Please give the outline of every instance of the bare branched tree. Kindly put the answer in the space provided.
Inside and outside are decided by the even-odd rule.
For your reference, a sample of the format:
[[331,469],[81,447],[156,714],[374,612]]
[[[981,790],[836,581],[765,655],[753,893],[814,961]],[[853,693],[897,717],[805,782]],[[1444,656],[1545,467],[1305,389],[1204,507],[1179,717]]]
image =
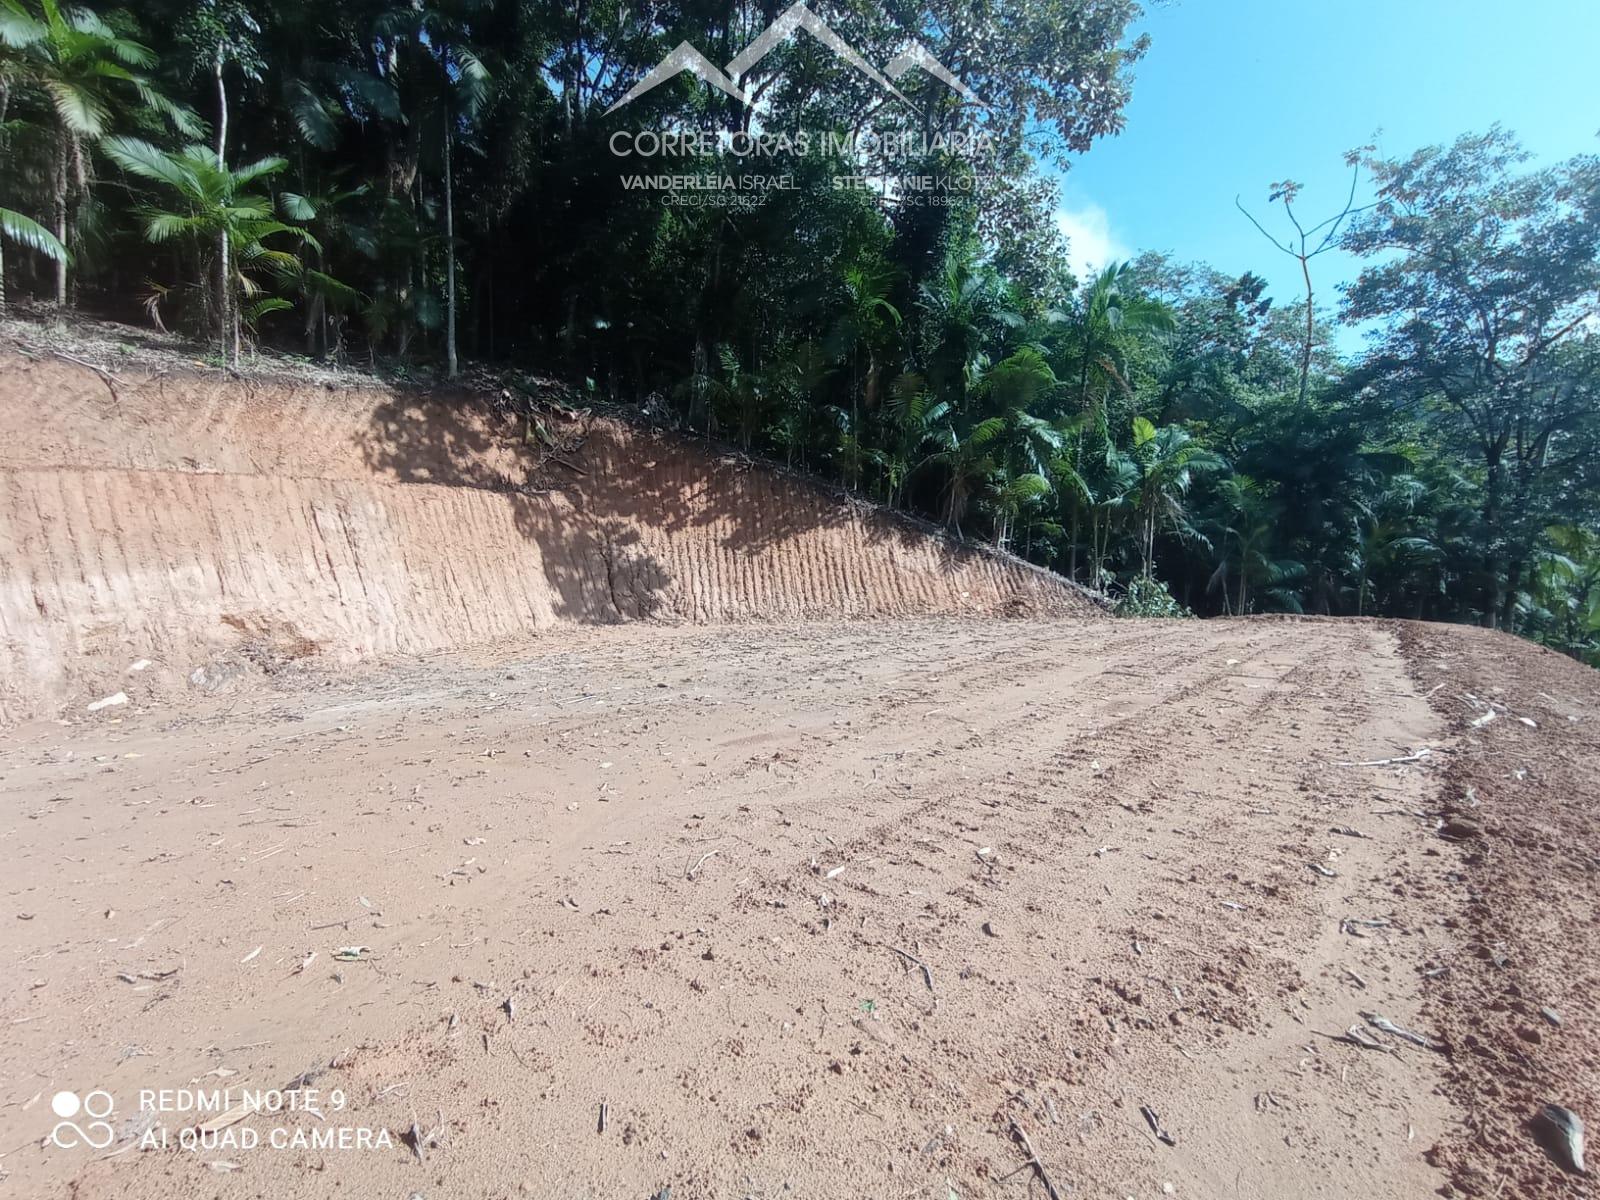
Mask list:
[[1306,325],[1301,357],[1299,400],[1303,405],[1307,394],[1315,331],[1314,298],[1310,261],[1337,245],[1340,231],[1349,218],[1371,206],[1356,206],[1355,201],[1359,180],[1359,165],[1353,154],[1345,156],[1352,166],[1352,181],[1347,201],[1340,212],[1308,228],[1293,211],[1293,206],[1303,187],[1292,179],[1273,183],[1268,199],[1270,205],[1281,201],[1294,233],[1281,240],[1265,228],[1243,205],[1236,195],[1236,205],[1262,235],[1278,249],[1299,262],[1304,280],[1306,300]]

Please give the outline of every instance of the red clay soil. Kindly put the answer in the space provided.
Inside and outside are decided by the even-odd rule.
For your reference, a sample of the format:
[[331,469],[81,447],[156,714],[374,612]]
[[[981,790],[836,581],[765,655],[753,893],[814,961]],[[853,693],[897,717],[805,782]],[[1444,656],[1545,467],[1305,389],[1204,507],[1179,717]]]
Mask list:
[[[706,622],[951,613],[1089,615],[1099,611],[1082,590],[1030,565],[936,536],[927,528],[803,479],[678,436],[542,407],[534,416],[553,444],[530,438],[528,414],[504,412],[487,396],[201,376],[182,363],[167,371],[124,369],[113,385],[85,368],[46,357],[0,357],[0,725],[112,693],[182,693],[197,669],[200,683],[313,655],[336,662],[421,653],[555,628],[636,620]],[[129,678],[126,665],[142,659],[152,666]]]
[[1593,1195],[1593,1182],[1555,1169],[1536,1142],[1530,1121],[1545,1104],[1556,1102],[1586,1117],[1593,1131],[1600,1120],[1600,740],[1600,673],[1550,651],[1485,631],[1407,623],[1398,630],[1413,678],[1455,735],[1439,804],[1461,836],[1461,901],[1440,915],[1460,936],[1462,952],[1425,984],[1425,1015],[1453,1044],[1447,1089],[1463,1111],[1462,1128],[1439,1144],[1432,1158],[1450,1176],[1450,1195],[1533,1198]]
[[[9,1188],[26,1197],[641,1196],[1038,1197],[1044,1180],[1071,1196],[1243,1198],[1581,1195],[1518,1126],[1547,1097],[1593,1113],[1593,736],[1600,698],[1589,673],[1510,639],[1467,631],[1328,621],[1123,622],[944,619],[593,630],[351,675],[314,669],[235,681],[229,694],[19,727],[0,751],[8,868],[0,942],[0,1115]],[[201,1118],[139,1110],[140,1088],[277,1088],[306,1079],[347,1106],[321,1118],[238,1113],[193,1151],[176,1143]],[[49,1147],[52,1094],[94,1085],[118,1098],[115,1142],[100,1153]],[[1437,814],[1479,762],[1480,838],[1440,837]],[[1472,711],[1466,693],[1505,707],[1487,727],[1456,729],[1425,698]],[[377,1130],[385,1146],[337,1150],[311,1140],[328,1128]],[[1374,1028],[1366,1012],[1443,1043],[1426,1049]],[[1563,1026],[1537,1027],[1512,1001],[1558,1008]]]

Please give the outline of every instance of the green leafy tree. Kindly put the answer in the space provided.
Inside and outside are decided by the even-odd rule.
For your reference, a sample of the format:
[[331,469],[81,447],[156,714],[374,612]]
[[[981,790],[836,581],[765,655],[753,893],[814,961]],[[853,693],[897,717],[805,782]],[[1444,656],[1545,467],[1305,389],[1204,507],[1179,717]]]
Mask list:
[[122,33],[90,9],[62,9],[55,0],[39,0],[37,12],[20,0],[0,0],[0,41],[14,53],[8,71],[14,88],[37,90],[45,96],[52,112],[50,194],[54,225],[53,236],[64,252],[56,257],[55,300],[66,305],[73,213],[79,197],[88,189],[92,171],[89,149],[110,133],[120,111],[136,106],[165,119],[178,131],[191,136],[199,132],[198,120],[186,109],[170,100],[143,71],[157,63],[154,51]]
[[1380,322],[1381,336],[1358,381],[1421,406],[1441,435],[1478,459],[1485,581],[1480,607],[1487,623],[1507,625],[1541,532],[1554,514],[1555,479],[1593,489],[1600,466],[1600,409],[1596,395],[1600,342],[1593,333],[1600,311],[1600,159],[1588,155],[1546,169],[1522,172],[1527,155],[1509,134],[1498,128],[1399,159],[1366,159],[1378,196],[1375,206],[1356,220],[1346,240],[1347,249],[1375,259],[1346,294],[1346,315],[1350,320]]
[[892,507],[903,505],[906,483],[917,464],[915,457],[923,447],[938,439],[950,412],[948,403],[934,399],[920,373],[908,372],[897,377],[889,389],[889,435],[886,446],[878,452],[877,461],[885,474],[886,502]]
[[1106,403],[1113,394],[1133,395],[1127,368],[1130,350],[1144,339],[1166,335],[1175,329],[1175,321],[1167,306],[1135,291],[1131,263],[1111,263],[1087,286],[1076,318],[1061,316],[1058,320],[1072,323],[1071,355],[1077,362],[1076,398],[1081,412]]
[[1567,654],[1600,667],[1600,531],[1575,525],[1553,526],[1546,531],[1549,546],[1536,557],[1528,591],[1521,601],[1529,616],[1546,627],[1546,640]]
[[[15,134],[31,132],[27,123],[11,117],[11,96],[22,75],[22,64],[16,48],[9,44],[8,37],[17,36],[19,46],[26,45],[32,23],[23,22],[19,30],[14,14],[0,7],[0,160],[9,164],[11,180],[14,184],[23,173],[21,156],[14,153],[13,141]],[[66,249],[53,234],[36,220],[17,210],[0,207],[0,316],[6,311],[4,246],[9,241],[57,262],[67,258]]]
[[293,278],[300,266],[292,252],[264,245],[273,236],[310,244],[316,240],[303,229],[275,219],[271,197],[250,190],[254,184],[284,171],[287,161],[273,156],[234,170],[219,166],[213,149],[194,144],[178,152],[168,152],[135,138],[111,137],[101,145],[107,156],[131,175],[158,184],[174,206],[143,209],[145,237],[153,243],[187,242],[202,265],[213,252],[221,257],[229,245],[234,251],[226,260],[225,276],[203,266],[196,284],[222,342],[223,353],[238,367],[242,325],[252,324],[267,313],[290,307],[286,299],[264,295],[258,272]]
[[1134,419],[1132,458],[1138,472],[1135,507],[1140,522],[1139,543],[1142,576],[1147,579],[1153,578],[1156,533],[1164,527],[1187,537],[1199,537],[1189,520],[1185,500],[1195,474],[1222,468],[1222,460],[1198,442],[1182,426],[1170,425],[1158,428],[1144,417]]
[[1227,593],[1230,577],[1236,581],[1236,599],[1230,609],[1241,616],[1251,611],[1251,598],[1258,593],[1265,593],[1281,608],[1297,611],[1302,607],[1297,593],[1286,586],[1304,577],[1306,567],[1298,561],[1276,556],[1276,530],[1283,511],[1258,482],[1247,475],[1233,474],[1221,479],[1216,488],[1225,508],[1226,517],[1213,544],[1219,552],[1217,565],[1207,585],[1222,592],[1225,612],[1230,610]]
[[973,498],[992,483],[997,470],[994,452],[1005,431],[1003,418],[991,417],[977,423],[962,436],[954,422],[948,421],[930,435],[929,444],[936,448],[923,462],[943,467],[945,475],[942,491],[942,518],[947,527],[960,535],[961,523]]
[[335,247],[346,247],[370,261],[376,253],[371,229],[354,218],[349,209],[370,193],[366,183],[344,188],[334,179],[317,188],[298,192],[279,192],[278,203],[282,215],[309,230],[313,238],[303,240],[299,253],[300,264],[295,279],[304,312],[305,348],[308,354],[326,355],[338,352],[343,340],[333,332],[344,315],[358,308],[363,298],[356,289],[329,274],[327,255]]

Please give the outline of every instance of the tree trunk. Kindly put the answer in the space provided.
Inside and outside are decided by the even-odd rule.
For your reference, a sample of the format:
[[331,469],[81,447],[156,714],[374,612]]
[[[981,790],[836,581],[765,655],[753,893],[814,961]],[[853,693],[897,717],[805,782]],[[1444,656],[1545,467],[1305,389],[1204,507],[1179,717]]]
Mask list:
[[[224,228],[218,235],[218,294],[220,326],[224,355],[229,356],[231,341],[231,358],[233,367],[237,370],[239,363],[239,332],[232,298],[229,234]],[[226,171],[225,158],[228,119],[228,101],[223,73],[224,57],[224,45],[218,42],[213,66],[213,75],[217,95],[216,162],[219,171]]]
[[1090,572],[1089,587],[1100,591],[1103,569],[1101,515],[1098,508],[1091,508],[1090,541]]
[[1306,289],[1307,307],[1305,341],[1302,352],[1299,394],[1299,404],[1304,405],[1306,398],[1314,335],[1314,316],[1312,283],[1310,274],[1308,257],[1300,257]]
[[[327,342],[325,305],[324,298],[319,292],[309,299],[306,306],[305,337],[306,352],[308,356],[325,357]],[[326,269],[323,253],[317,250],[315,259],[318,272]]]
[[1501,604],[1500,617],[1500,627],[1509,632],[1515,632],[1515,610],[1524,564],[1519,560],[1511,564],[1507,577],[1507,583]]
[[[68,243],[68,158],[69,152],[67,140],[71,135],[63,128],[56,153],[54,188],[54,217],[56,237],[64,249]],[[56,290],[55,300],[58,307],[65,307],[67,300],[68,267],[64,256],[55,263]]]
[[[0,78],[0,158],[4,158],[7,148],[3,132],[9,104],[10,92],[9,84]],[[0,317],[4,316],[6,308],[4,250],[4,236],[0,233]]]
[[447,378],[455,378],[458,373],[456,314],[456,252],[454,243],[453,188],[451,154],[452,136],[447,112],[443,146],[444,187],[445,197],[446,276],[446,344]]
[[218,119],[216,133],[216,158],[219,168],[224,167],[228,118],[228,104],[223,72],[225,46],[220,41],[217,46],[213,72],[218,104]]
[[224,358],[229,355],[232,325],[229,256],[230,247],[227,231],[221,231],[218,236],[217,291],[218,319],[218,332]]
[[1503,482],[1503,449],[1499,443],[1491,443],[1485,447],[1486,479],[1483,518],[1490,548],[1486,565],[1490,575],[1488,604],[1484,616],[1486,627],[1497,628],[1501,610],[1506,598],[1505,579],[1502,572],[1503,552],[1500,547],[1499,526]]

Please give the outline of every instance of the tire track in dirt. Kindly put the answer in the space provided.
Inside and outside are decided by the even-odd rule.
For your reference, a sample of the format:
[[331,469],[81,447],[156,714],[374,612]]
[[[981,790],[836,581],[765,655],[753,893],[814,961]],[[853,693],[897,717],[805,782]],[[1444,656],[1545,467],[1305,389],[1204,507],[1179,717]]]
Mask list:
[[[219,1068],[266,1087],[333,1059],[360,1121],[398,1130],[443,1111],[449,1146],[429,1155],[249,1155],[239,1173],[215,1175],[188,1154],[129,1155],[75,1173],[78,1196],[252,1195],[561,1194],[726,1194],[985,1195],[1019,1164],[1005,1122],[1021,1120],[1058,1179],[1086,1194],[1195,1196],[1414,1195],[1438,1182],[1420,1156],[1449,1114],[1429,1093],[1437,1065],[1420,1052],[1378,1056],[1326,1041],[1367,1004],[1415,1022],[1415,963],[1446,937],[1388,890],[1414,831],[1371,815],[1377,790],[1328,764],[1390,755],[1434,731],[1385,633],[1344,624],[927,621],[610,632],[343,679],[306,674],[293,691],[249,693],[244,707],[99,729],[33,731],[0,757],[0,782],[30,816],[11,831],[23,903],[38,917],[12,930],[14,974],[45,986],[6,992],[7,1063],[38,1072],[0,1095],[12,1114],[37,1089],[196,1080]],[[40,1195],[67,1181],[60,1160],[17,1153],[5,1164]],[[1433,785],[1422,769],[1384,771],[1382,802],[1420,806]],[[1385,915],[1392,928],[1359,940],[1337,933],[1340,917]],[[325,968],[332,946],[370,942],[373,964]],[[1138,1113],[1153,1104],[1179,1145],[1154,1143]],[[145,986],[114,978],[177,963],[179,975]],[[895,945],[930,965],[933,989],[897,955]],[[1365,827],[1366,840],[1328,835],[1339,823]]]

